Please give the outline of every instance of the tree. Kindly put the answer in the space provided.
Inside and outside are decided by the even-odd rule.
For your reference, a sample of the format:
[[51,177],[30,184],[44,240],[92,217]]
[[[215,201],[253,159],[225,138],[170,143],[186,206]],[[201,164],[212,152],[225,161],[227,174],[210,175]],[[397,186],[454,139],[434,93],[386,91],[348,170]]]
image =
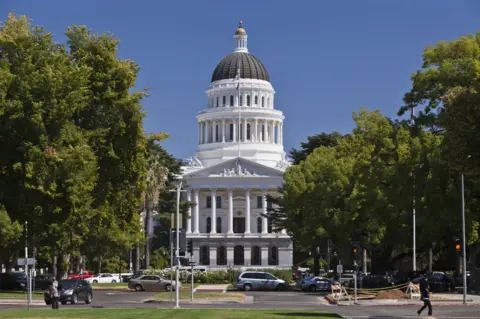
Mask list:
[[290,149],[289,155],[293,162],[293,164],[298,164],[302,161],[306,159],[307,156],[311,153],[317,148],[321,146],[330,147],[337,146],[338,142],[342,137],[341,133],[335,132],[331,133],[322,133],[312,136],[307,136],[307,142],[302,142],[300,151],[294,148]]
[[0,261],[2,261],[6,264],[6,268],[9,269],[12,259],[11,261],[12,256],[11,255],[12,251],[8,248],[17,244],[22,236],[23,230],[22,226],[17,222],[13,222],[4,207],[0,205]]

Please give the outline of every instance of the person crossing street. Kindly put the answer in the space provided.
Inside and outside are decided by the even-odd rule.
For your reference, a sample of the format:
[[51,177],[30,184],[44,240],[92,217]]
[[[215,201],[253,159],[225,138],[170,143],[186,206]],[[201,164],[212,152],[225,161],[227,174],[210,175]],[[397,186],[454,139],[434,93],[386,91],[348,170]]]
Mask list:
[[430,288],[428,284],[429,283],[424,282],[420,285],[421,289],[421,299],[424,303],[424,304],[417,312],[418,315],[420,315],[423,310],[427,307],[428,307],[428,316],[432,316],[432,306],[430,300]]

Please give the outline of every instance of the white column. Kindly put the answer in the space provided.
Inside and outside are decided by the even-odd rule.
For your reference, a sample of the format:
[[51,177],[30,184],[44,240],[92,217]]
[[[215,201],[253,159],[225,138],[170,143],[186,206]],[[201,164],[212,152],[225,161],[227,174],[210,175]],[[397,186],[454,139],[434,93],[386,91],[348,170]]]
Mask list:
[[255,138],[254,142],[258,142],[259,141],[258,130],[258,121],[256,118],[254,123],[255,127]]
[[279,142],[280,140],[279,144],[282,145],[283,145],[283,123],[280,122],[279,127]]
[[246,142],[247,140],[247,119],[244,119],[244,127],[243,131],[244,131],[243,141]]
[[233,234],[233,191],[232,189],[228,189],[228,234]]
[[239,106],[239,97],[237,93],[234,97],[234,106],[237,107]]
[[250,208],[250,189],[246,188],[248,189],[245,189],[245,226],[246,224],[245,230],[245,234],[249,234],[251,233]]
[[265,143],[268,143],[269,139],[269,124],[267,120],[265,120],[264,123],[265,138],[263,139],[265,139]]
[[270,126],[269,138],[270,137],[269,143],[273,143],[274,141],[274,123],[275,122],[271,121],[269,126]]
[[201,122],[198,122],[198,144],[201,144]]
[[232,119],[233,127],[233,141],[231,142],[236,142],[236,130],[237,126],[235,122],[236,122],[235,119]]
[[[192,217],[192,210],[190,206],[188,209],[188,219],[186,220],[187,226],[187,230],[185,231],[189,234],[191,233]],[[190,202],[191,200],[191,189],[187,189],[187,201]]]
[[225,130],[226,132],[225,128],[226,122],[225,124],[225,119],[222,119],[222,143],[225,143]]
[[216,130],[217,122],[218,121],[212,121],[212,142],[215,143],[217,142]]
[[214,234],[216,233],[216,189],[211,189],[211,232],[209,233]]
[[205,121],[205,132],[206,130],[205,137],[205,143],[209,143],[210,132],[209,131],[209,121]]
[[199,189],[194,189],[194,201],[196,204],[194,208],[194,233],[197,234],[199,233]]
[[[267,190],[263,190],[262,193],[262,215],[266,216],[267,212]],[[268,232],[268,221],[266,217],[262,217],[262,234],[267,234]]]

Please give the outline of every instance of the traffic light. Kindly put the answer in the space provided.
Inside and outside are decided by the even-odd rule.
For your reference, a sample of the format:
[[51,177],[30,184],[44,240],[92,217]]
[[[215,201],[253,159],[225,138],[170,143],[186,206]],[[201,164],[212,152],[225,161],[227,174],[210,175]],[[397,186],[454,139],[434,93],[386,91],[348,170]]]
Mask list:
[[462,250],[461,240],[458,238],[456,238],[455,241],[455,249],[457,253],[461,254]]
[[356,260],[360,259],[360,250],[358,245],[357,244],[353,244],[352,247],[352,255],[354,260]]
[[187,242],[187,251],[191,256],[193,253],[193,240],[191,239],[190,238]]

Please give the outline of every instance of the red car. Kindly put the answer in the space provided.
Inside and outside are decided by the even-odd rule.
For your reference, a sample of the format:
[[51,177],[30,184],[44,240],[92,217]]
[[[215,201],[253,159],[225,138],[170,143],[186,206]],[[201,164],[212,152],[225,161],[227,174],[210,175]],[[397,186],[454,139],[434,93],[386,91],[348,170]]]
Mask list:
[[84,279],[93,277],[94,275],[88,272],[89,271],[84,271],[84,272],[77,274],[68,275],[68,279]]

